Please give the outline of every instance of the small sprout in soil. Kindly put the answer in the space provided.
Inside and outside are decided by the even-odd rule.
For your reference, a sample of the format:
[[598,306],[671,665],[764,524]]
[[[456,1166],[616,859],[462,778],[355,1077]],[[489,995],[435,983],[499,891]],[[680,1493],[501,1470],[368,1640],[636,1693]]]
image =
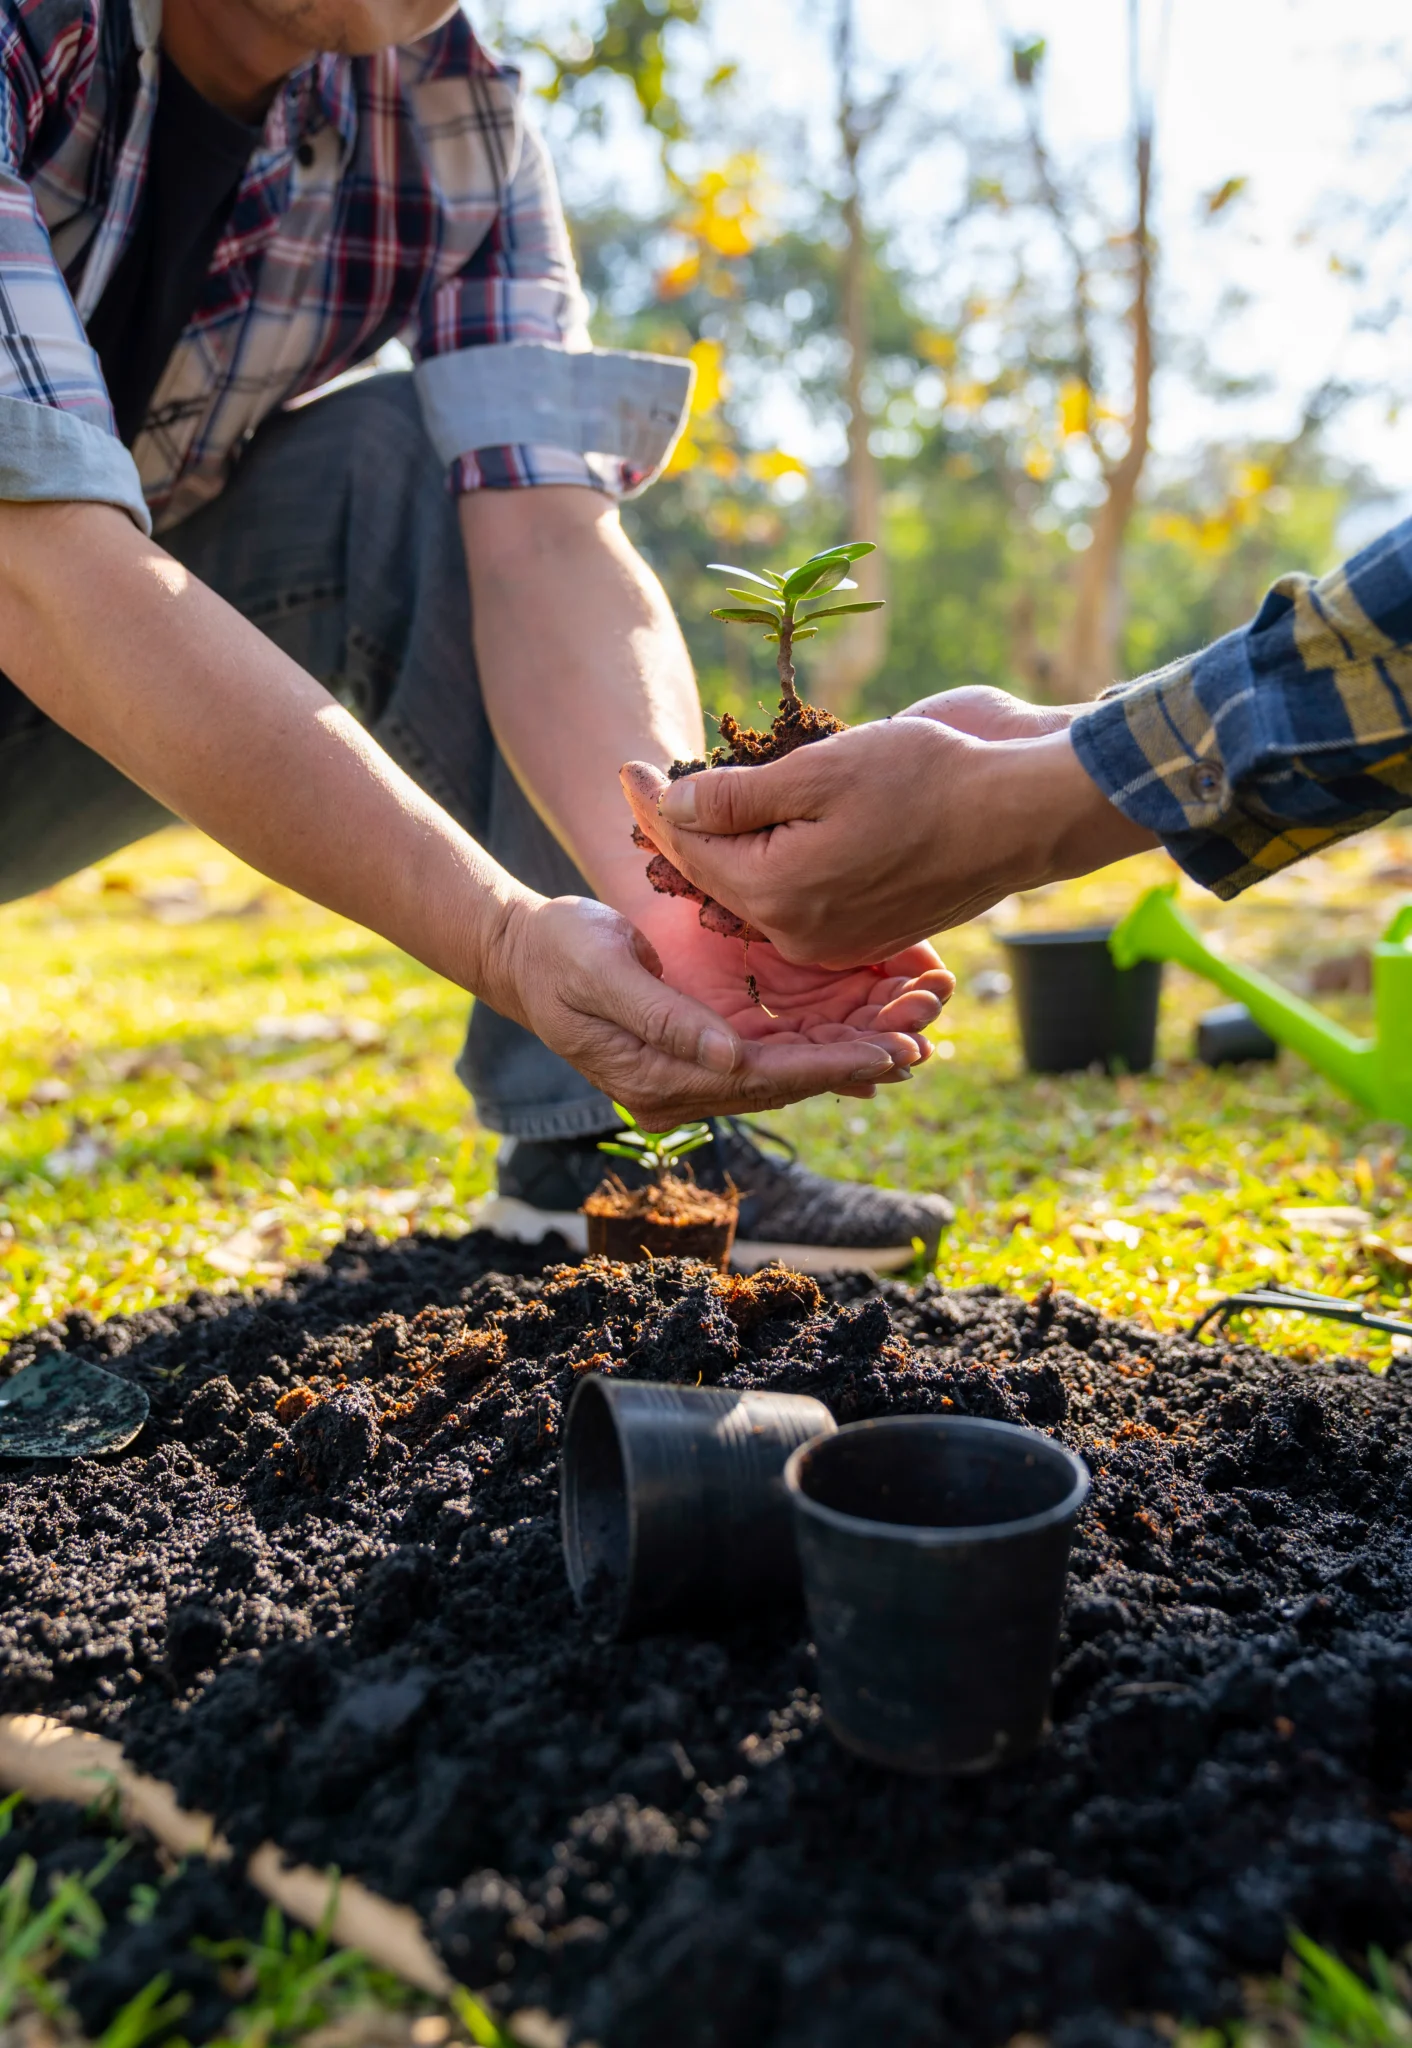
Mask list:
[[634,1258],[649,1250],[654,1255],[702,1257],[720,1265],[728,1254],[740,1199],[728,1180],[724,1194],[697,1186],[686,1156],[711,1140],[710,1127],[703,1122],[689,1123],[661,1135],[645,1131],[622,1105],[614,1104],[627,1127],[597,1145],[601,1153],[630,1161],[652,1176],[645,1185],[630,1189],[611,1172],[583,1204],[590,1251],[617,1258]]
[[615,1108],[627,1127],[597,1145],[598,1150],[611,1156],[627,1159],[660,1179],[687,1155],[712,1140],[710,1128],[705,1122],[686,1123],[666,1132],[654,1134],[641,1127],[627,1109],[615,1103]]

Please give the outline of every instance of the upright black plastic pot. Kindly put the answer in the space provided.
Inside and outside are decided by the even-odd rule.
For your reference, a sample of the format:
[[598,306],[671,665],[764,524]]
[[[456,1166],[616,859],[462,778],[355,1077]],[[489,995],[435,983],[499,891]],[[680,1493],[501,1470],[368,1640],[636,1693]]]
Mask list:
[[825,1717],[841,1743],[877,1764],[918,1773],[978,1773],[1033,1750],[1045,1730],[1071,1536],[1090,1483],[1080,1458],[1040,1432],[964,1417],[896,1417],[854,1424],[796,1450],[786,1467]]
[[1009,955],[1015,1000],[1027,1067],[1034,1072],[1076,1071],[1099,1063],[1110,1070],[1145,1071],[1153,1062],[1162,977],[1161,961],[1143,961],[1126,971],[1116,968],[1107,945],[1111,927],[1093,927],[1059,932],[1016,932],[1000,935]]
[[790,1507],[783,1480],[785,1462],[796,1447],[837,1427],[825,1406],[810,1397],[620,1380],[593,1373],[578,1383],[566,1417],[560,1471],[561,1523],[566,1568],[576,1599],[592,1603],[619,1636],[722,1621],[799,1602],[800,1581]]

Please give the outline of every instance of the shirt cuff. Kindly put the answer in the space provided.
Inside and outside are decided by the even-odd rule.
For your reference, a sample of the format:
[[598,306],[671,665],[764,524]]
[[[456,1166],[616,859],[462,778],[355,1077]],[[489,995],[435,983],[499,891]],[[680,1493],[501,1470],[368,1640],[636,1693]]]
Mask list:
[[481,448],[457,457],[450,466],[449,479],[453,492],[460,494],[483,490],[502,490],[556,484],[593,488],[618,499],[632,494],[632,475],[625,464],[610,457],[579,454],[570,449],[520,444]]
[[[571,351],[545,344],[513,343],[479,346],[429,358],[414,371],[426,430],[458,489],[576,481],[628,497],[647,487],[665,466],[684,424],[694,379],[694,365],[683,359],[625,351]],[[576,474],[564,473],[572,458],[584,458]]]
[[1156,835],[1188,876],[1226,901],[1270,875],[1386,818],[1397,801],[1382,809],[1332,805],[1314,779],[1291,769],[1233,782],[1222,748],[1222,720],[1238,720],[1254,689],[1248,632],[1242,629],[1200,653],[1137,681],[1111,690],[1072,721],[1069,731],[1080,765],[1115,807]]
[[0,396],[0,500],[27,502],[84,501],[108,503],[125,510],[145,536],[153,530],[137,469],[130,453],[114,435],[66,411],[31,400]]

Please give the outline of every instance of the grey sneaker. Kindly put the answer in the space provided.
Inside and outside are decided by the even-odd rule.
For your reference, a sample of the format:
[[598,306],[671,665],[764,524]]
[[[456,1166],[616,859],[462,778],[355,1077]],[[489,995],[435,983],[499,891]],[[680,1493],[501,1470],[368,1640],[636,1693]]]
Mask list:
[[[908,1266],[919,1251],[928,1266],[935,1261],[941,1233],[954,1219],[953,1205],[940,1195],[904,1192],[862,1183],[831,1180],[802,1166],[790,1141],[734,1118],[712,1120],[713,1144],[691,1156],[699,1183],[719,1190],[729,1177],[743,1197],[732,1264],[748,1272],[774,1258],[810,1274],[862,1268],[882,1275]],[[586,1226],[578,1208],[612,1166],[630,1186],[646,1177],[628,1162],[605,1159],[594,1137],[552,1141],[505,1140],[498,1158],[497,1193],[483,1205],[479,1225],[518,1242],[536,1243],[557,1230],[576,1250],[586,1248]],[[781,1157],[768,1156],[761,1143],[775,1147]]]

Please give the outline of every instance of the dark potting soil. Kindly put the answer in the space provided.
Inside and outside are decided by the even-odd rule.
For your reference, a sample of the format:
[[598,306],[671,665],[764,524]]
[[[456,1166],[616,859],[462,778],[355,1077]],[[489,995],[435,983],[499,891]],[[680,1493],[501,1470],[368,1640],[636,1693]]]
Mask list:
[[[802,747],[848,729],[846,723],[827,710],[800,699],[781,697],[774,720],[766,731],[743,726],[727,712],[718,720],[723,743],[710,751],[708,758],[674,761],[667,770],[671,781],[719,766],[756,766],[781,758]],[[651,855],[645,872],[654,891],[695,901],[700,905],[699,923],[719,935],[766,943],[763,934],[690,882],[636,825],[632,833],[634,844]]]
[[[142,1383],[154,1412],[134,1446],[111,1461],[11,1468],[0,1481],[0,1709],[41,1711],[108,1732],[246,1847],[272,1835],[295,1857],[339,1866],[422,1911],[454,1972],[504,2006],[543,2005],[607,2048],[994,2048],[1020,2029],[1046,2029],[1057,2048],[1157,2041],[1143,2014],[1212,2018],[1237,2006],[1241,1974],[1278,1967],[1290,1926],[1353,1950],[1412,1939],[1412,1550],[1412,1377],[1157,1337],[1070,1301],[842,1279],[825,1299],[799,1275],[724,1284],[695,1267],[537,1269],[526,1252],[476,1235],[458,1241],[349,1242],[318,1268],[255,1300],[206,1298],[102,1326],[79,1314],[14,1346],[11,1367],[58,1343]],[[603,1641],[573,1607],[559,1555],[555,1462],[564,1402],[584,1369],[817,1394],[839,1418],[952,1409],[1046,1428],[1088,1458],[1096,1483],[1077,1538],[1051,1739],[1034,1758],[988,1778],[952,1784],[895,1778],[842,1753],[822,1725],[801,1618],[708,1640]],[[196,1907],[169,1925],[179,1948]]]

